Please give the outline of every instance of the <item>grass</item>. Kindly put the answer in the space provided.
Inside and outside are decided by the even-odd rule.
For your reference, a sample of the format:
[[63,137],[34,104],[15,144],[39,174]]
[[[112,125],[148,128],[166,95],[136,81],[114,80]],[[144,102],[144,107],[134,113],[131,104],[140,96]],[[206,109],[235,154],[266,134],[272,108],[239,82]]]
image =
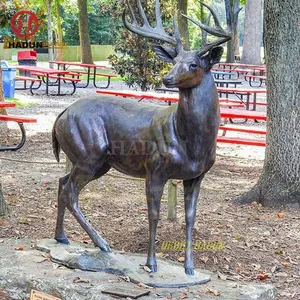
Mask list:
[[37,106],[38,106],[38,103],[34,102],[28,102],[24,100],[22,100],[15,98],[5,98],[5,101],[13,103],[15,103],[17,107],[24,108],[32,107]]

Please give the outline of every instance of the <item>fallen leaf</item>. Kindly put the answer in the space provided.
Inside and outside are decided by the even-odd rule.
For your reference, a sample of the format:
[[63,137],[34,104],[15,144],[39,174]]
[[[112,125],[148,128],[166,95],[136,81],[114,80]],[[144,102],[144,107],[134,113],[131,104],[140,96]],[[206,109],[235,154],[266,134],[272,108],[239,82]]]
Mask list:
[[251,265],[256,271],[260,270],[261,266],[262,265],[257,264],[253,264]]
[[241,268],[237,267],[239,268],[236,268],[236,272],[239,273],[241,272]]
[[285,267],[289,267],[289,263],[285,262],[280,263]]
[[256,278],[262,280],[264,280],[270,277],[269,276],[268,274],[258,274]]
[[76,277],[73,281],[73,283],[90,283],[90,281],[86,279],[83,279],[79,277]]
[[179,262],[184,262],[185,260],[185,258],[183,257],[178,257],[177,260]]
[[143,264],[143,268],[146,272],[151,273],[151,270],[148,266],[144,265]]
[[31,219],[29,219],[24,217],[20,217],[18,220],[19,223],[22,224],[30,225]]
[[279,277],[288,277],[288,274],[285,272],[279,272],[274,274],[276,275],[274,276]]
[[227,280],[227,276],[219,272],[218,273],[218,278],[220,278],[222,280],[226,281]]
[[282,249],[276,249],[274,253],[277,254],[284,255],[285,253],[286,252]]
[[140,281],[137,285],[137,287],[142,288],[153,288],[149,286],[141,282]]
[[22,246],[18,248],[15,248],[15,250],[22,251],[24,251],[24,247]]
[[203,257],[201,257],[200,260],[206,264],[208,262],[209,258],[210,257],[205,256]]
[[220,296],[220,292],[219,292],[216,290],[210,289],[206,289],[208,290],[204,293],[208,295]]
[[180,295],[180,299],[188,299],[189,297],[187,293],[184,293]]
[[0,227],[9,227],[10,225],[10,223],[8,221],[4,220],[0,220]]
[[127,282],[130,282],[130,278],[127,276],[119,276],[119,278]]
[[278,212],[277,215],[278,218],[283,218],[284,216],[284,212]]

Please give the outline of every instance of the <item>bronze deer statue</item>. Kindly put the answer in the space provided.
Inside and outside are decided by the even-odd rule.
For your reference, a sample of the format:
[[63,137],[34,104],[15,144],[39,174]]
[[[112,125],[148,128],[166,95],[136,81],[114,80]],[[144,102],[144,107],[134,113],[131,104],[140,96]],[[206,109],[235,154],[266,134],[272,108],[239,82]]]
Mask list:
[[194,275],[192,247],[192,235],[201,180],[214,163],[216,154],[216,141],[220,117],[218,96],[213,77],[210,71],[213,65],[220,61],[223,49],[220,45],[230,39],[231,35],[222,29],[215,13],[208,5],[201,3],[210,10],[214,19],[215,27],[210,27],[183,15],[208,33],[218,37],[216,41],[203,45],[199,51],[184,51],[174,15],[174,36],[167,34],[163,28],[159,0],[155,2],[156,27],[151,27],[147,19],[140,0],[136,3],[144,25],[139,26],[131,7],[129,6],[131,23],[128,19],[126,9],[123,14],[123,23],[128,30],[145,37],[162,41],[172,45],[173,47],[155,45],[154,50],[161,59],[174,64],[173,69],[163,80],[165,87],[179,87],[179,103],[166,107],[146,104],[109,96],[94,96],[79,100],[70,106],[59,115],[53,127],[53,151],[58,162],[61,147],[73,165],[70,173],[59,179],[58,204],[58,212],[55,236],[57,242],[68,243],[63,226],[64,215],[66,206],[94,242],[103,251],[111,251],[109,245],[84,217],[78,205],[78,196],[83,187],[91,181],[101,177],[112,168],[135,177],[145,178],[150,233],[148,255],[146,265],[154,272],[158,271],[155,252],[155,240],[160,208],[160,203],[165,183],[170,179],[183,179],[185,208],[186,234],[185,274]]

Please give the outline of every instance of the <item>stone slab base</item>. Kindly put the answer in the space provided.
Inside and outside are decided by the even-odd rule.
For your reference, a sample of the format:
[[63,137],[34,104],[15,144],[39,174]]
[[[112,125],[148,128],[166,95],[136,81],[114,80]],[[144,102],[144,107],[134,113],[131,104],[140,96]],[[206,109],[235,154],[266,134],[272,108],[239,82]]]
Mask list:
[[[205,270],[196,270],[200,273],[211,277],[211,281],[204,284],[182,288],[152,288],[126,281],[129,277],[101,272],[82,271],[77,269],[71,269],[52,262],[46,253],[36,250],[31,247],[32,243],[30,239],[15,240],[9,239],[1,239],[0,244],[0,298],[5,295],[5,300],[22,300],[30,298],[30,291],[33,289],[47,293],[57,297],[63,300],[108,300],[116,298],[101,291],[114,289],[135,290],[150,290],[149,295],[138,298],[143,300],[158,299],[182,299],[183,295],[187,299],[200,299],[205,300],[210,299],[229,300],[233,299],[238,300],[264,300],[275,299],[275,287],[265,284],[245,284],[238,282],[223,281],[219,279],[216,274]],[[209,290],[217,291],[221,294],[217,297],[208,293]],[[182,264],[179,271],[184,273]],[[140,258],[132,263],[138,263]],[[159,267],[162,267],[160,260]]]

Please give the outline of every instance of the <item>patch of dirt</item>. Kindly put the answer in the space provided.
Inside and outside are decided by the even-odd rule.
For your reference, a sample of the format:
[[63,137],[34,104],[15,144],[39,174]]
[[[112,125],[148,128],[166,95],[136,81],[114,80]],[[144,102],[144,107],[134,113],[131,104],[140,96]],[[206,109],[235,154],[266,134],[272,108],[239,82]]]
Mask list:
[[[206,241],[216,241],[224,245],[224,249],[217,251],[194,250],[195,266],[217,272],[225,280],[275,284],[279,293],[278,299],[300,299],[300,219],[298,211],[281,211],[265,208],[255,203],[249,206],[233,206],[231,199],[250,189],[257,180],[263,163],[263,149],[253,147],[229,145],[219,145],[217,162],[204,179],[198,204],[194,235],[194,243]],[[38,124],[27,124],[28,139],[24,147],[16,152],[0,152],[1,178],[5,197],[10,207],[10,217],[0,219],[0,237],[11,237],[15,238],[28,237],[35,239],[54,237],[57,208],[56,202],[58,179],[65,174],[64,154],[61,164],[57,164],[52,153],[51,136],[51,129],[56,116],[62,109],[80,97],[78,96],[53,98],[29,96],[23,91],[16,98],[29,98],[36,101],[39,105],[31,108],[17,109],[9,111],[15,114],[36,116],[39,120]],[[114,249],[145,254],[146,259],[148,240],[148,229],[147,208],[144,187],[145,182],[115,177],[121,174],[113,170],[98,180],[89,184],[80,194],[80,206],[84,214],[92,224],[106,239]],[[184,242],[185,236],[184,206],[182,183],[178,187],[177,221],[172,222],[167,220],[167,186],[163,195],[157,237],[157,254],[175,261],[184,256],[184,251],[163,250],[164,242]],[[65,229],[70,240],[91,243],[89,238],[68,211],[65,218]],[[9,136],[17,134],[15,126],[10,124]],[[0,143],[12,141],[2,133]],[[93,89],[87,89],[80,94],[95,93]],[[254,126],[264,126],[263,122],[258,125],[250,122]]]

